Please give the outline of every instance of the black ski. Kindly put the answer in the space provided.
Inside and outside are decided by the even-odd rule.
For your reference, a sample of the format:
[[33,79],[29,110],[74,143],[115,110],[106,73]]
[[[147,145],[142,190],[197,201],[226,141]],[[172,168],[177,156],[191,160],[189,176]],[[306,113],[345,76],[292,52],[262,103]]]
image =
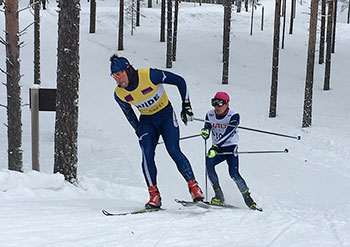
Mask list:
[[195,206],[207,209],[210,207],[209,205],[202,201],[192,202],[194,201],[187,201],[183,200],[175,199],[176,202],[181,204],[186,207],[191,206]]
[[215,207],[224,208],[239,209],[240,209],[240,207],[232,205],[225,203],[220,203],[220,204],[209,202],[211,201],[205,201],[207,202],[203,202],[206,203],[208,205]]
[[102,210],[102,213],[106,216],[121,216],[135,214],[139,214],[146,213],[155,212],[163,210],[166,210],[162,208],[152,208],[150,209],[145,209],[133,211],[128,212],[116,213],[112,213],[105,210]]
[[[176,202],[181,204],[186,207],[189,206],[197,206],[199,207],[208,209],[209,208],[224,208],[237,209],[241,209],[240,207],[232,205],[225,203],[216,204],[209,201],[205,201],[203,202],[201,201],[197,202],[187,201],[183,200],[175,199]],[[256,210],[261,212],[264,210],[261,208],[259,208],[255,206],[256,207],[249,208],[252,210]]]

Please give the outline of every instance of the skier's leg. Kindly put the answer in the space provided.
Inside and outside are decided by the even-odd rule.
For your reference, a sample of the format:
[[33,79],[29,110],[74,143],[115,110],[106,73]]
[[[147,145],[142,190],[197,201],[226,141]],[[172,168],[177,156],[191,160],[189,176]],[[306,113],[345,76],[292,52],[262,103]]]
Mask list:
[[157,170],[154,159],[155,154],[155,150],[159,137],[159,133],[157,130],[150,122],[141,120],[139,127],[139,143],[141,148],[142,154],[142,168],[145,179],[148,187],[153,186],[157,184],[156,178],[157,174]]
[[145,179],[147,184],[150,197],[149,201],[145,204],[145,208],[159,208],[161,205],[161,199],[157,184],[156,175],[157,177],[157,169],[154,161],[155,151],[156,146],[159,138],[159,132],[155,126],[149,121],[145,121],[141,120],[139,127],[139,142],[142,152],[142,168]]
[[[236,155],[230,155],[226,158],[228,165],[229,169],[229,173],[231,177],[235,182],[241,193],[247,206],[250,208],[254,209],[256,208],[256,204],[252,198],[251,198],[249,190],[245,181],[242,177],[239,172],[239,161],[237,153]],[[235,152],[237,152],[237,145],[235,148]]]
[[161,133],[167,150],[169,154],[173,160],[176,164],[177,168],[187,182],[191,196],[194,201],[202,201],[204,198],[203,194],[196,180],[191,166],[189,161],[185,155],[181,152],[179,144],[179,129],[177,119],[174,111],[171,111],[166,118],[165,117],[161,126]]
[[219,204],[224,202],[224,197],[223,193],[219,184],[219,179],[215,170],[215,166],[220,163],[224,160],[224,157],[222,156],[215,156],[214,158],[210,158],[206,157],[206,166],[208,177],[210,181],[212,184],[215,195],[211,200],[211,202],[215,204]]
[[167,150],[169,154],[175,163],[179,171],[185,179],[186,181],[193,180],[195,177],[189,161],[185,155],[182,152],[179,145],[179,129],[178,124],[175,113],[173,111],[171,118],[167,117],[163,122],[161,129],[161,133]]

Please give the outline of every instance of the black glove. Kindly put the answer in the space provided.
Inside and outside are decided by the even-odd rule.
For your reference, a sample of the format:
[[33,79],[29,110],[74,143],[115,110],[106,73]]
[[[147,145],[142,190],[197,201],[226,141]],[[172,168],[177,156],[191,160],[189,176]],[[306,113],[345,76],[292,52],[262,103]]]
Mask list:
[[185,125],[187,125],[188,120],[189,121],[193,121],[193,114],[190,102],[189,100],[185,100],[182,104],[181,118]]

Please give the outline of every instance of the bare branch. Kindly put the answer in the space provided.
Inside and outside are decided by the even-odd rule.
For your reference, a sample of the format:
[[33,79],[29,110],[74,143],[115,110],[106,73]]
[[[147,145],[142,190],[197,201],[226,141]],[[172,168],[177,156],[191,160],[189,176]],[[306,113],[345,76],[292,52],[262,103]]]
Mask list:
[[23,107],[31,105],[28,103],[23,104],[21,106]]
[[3,107],[7,109],[7,106],[6,106],[2,104],[0,104],[0,107]]
[[39,4],[40,4],[40,0],[39,0],[35,2],[34,2],[26,7],[22,9],[18,10],[18,13],[22,11],[26,10],[33,7],[34,5]]
[[6,60],[6,62],[10,64],[11,66],[15,66],[14,65],[11,60],[7,57]]
[[21,31],[19,32],[19,36],[23,35],[26,30],[32,25],[35,23],[33,22],[30,24]]
[[[7,75],[9,74],[6,72],[6,71],[1,68],[0,67],[0,71]],[[7,85],[3,83],[5,86]]]
[[8,41],[7,43],[1,36],[0,38],[0,43],[4,44],[5,46],[8,45]]

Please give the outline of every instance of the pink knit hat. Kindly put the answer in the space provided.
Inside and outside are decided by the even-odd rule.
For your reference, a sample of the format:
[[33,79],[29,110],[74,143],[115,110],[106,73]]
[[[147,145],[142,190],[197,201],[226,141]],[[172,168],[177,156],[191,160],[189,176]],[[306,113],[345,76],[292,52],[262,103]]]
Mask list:
[[227,93],[223,92],[217,92],[214,97],[214,98],[218,99],[222,99],[226,101],[229,101],[229,95]]

